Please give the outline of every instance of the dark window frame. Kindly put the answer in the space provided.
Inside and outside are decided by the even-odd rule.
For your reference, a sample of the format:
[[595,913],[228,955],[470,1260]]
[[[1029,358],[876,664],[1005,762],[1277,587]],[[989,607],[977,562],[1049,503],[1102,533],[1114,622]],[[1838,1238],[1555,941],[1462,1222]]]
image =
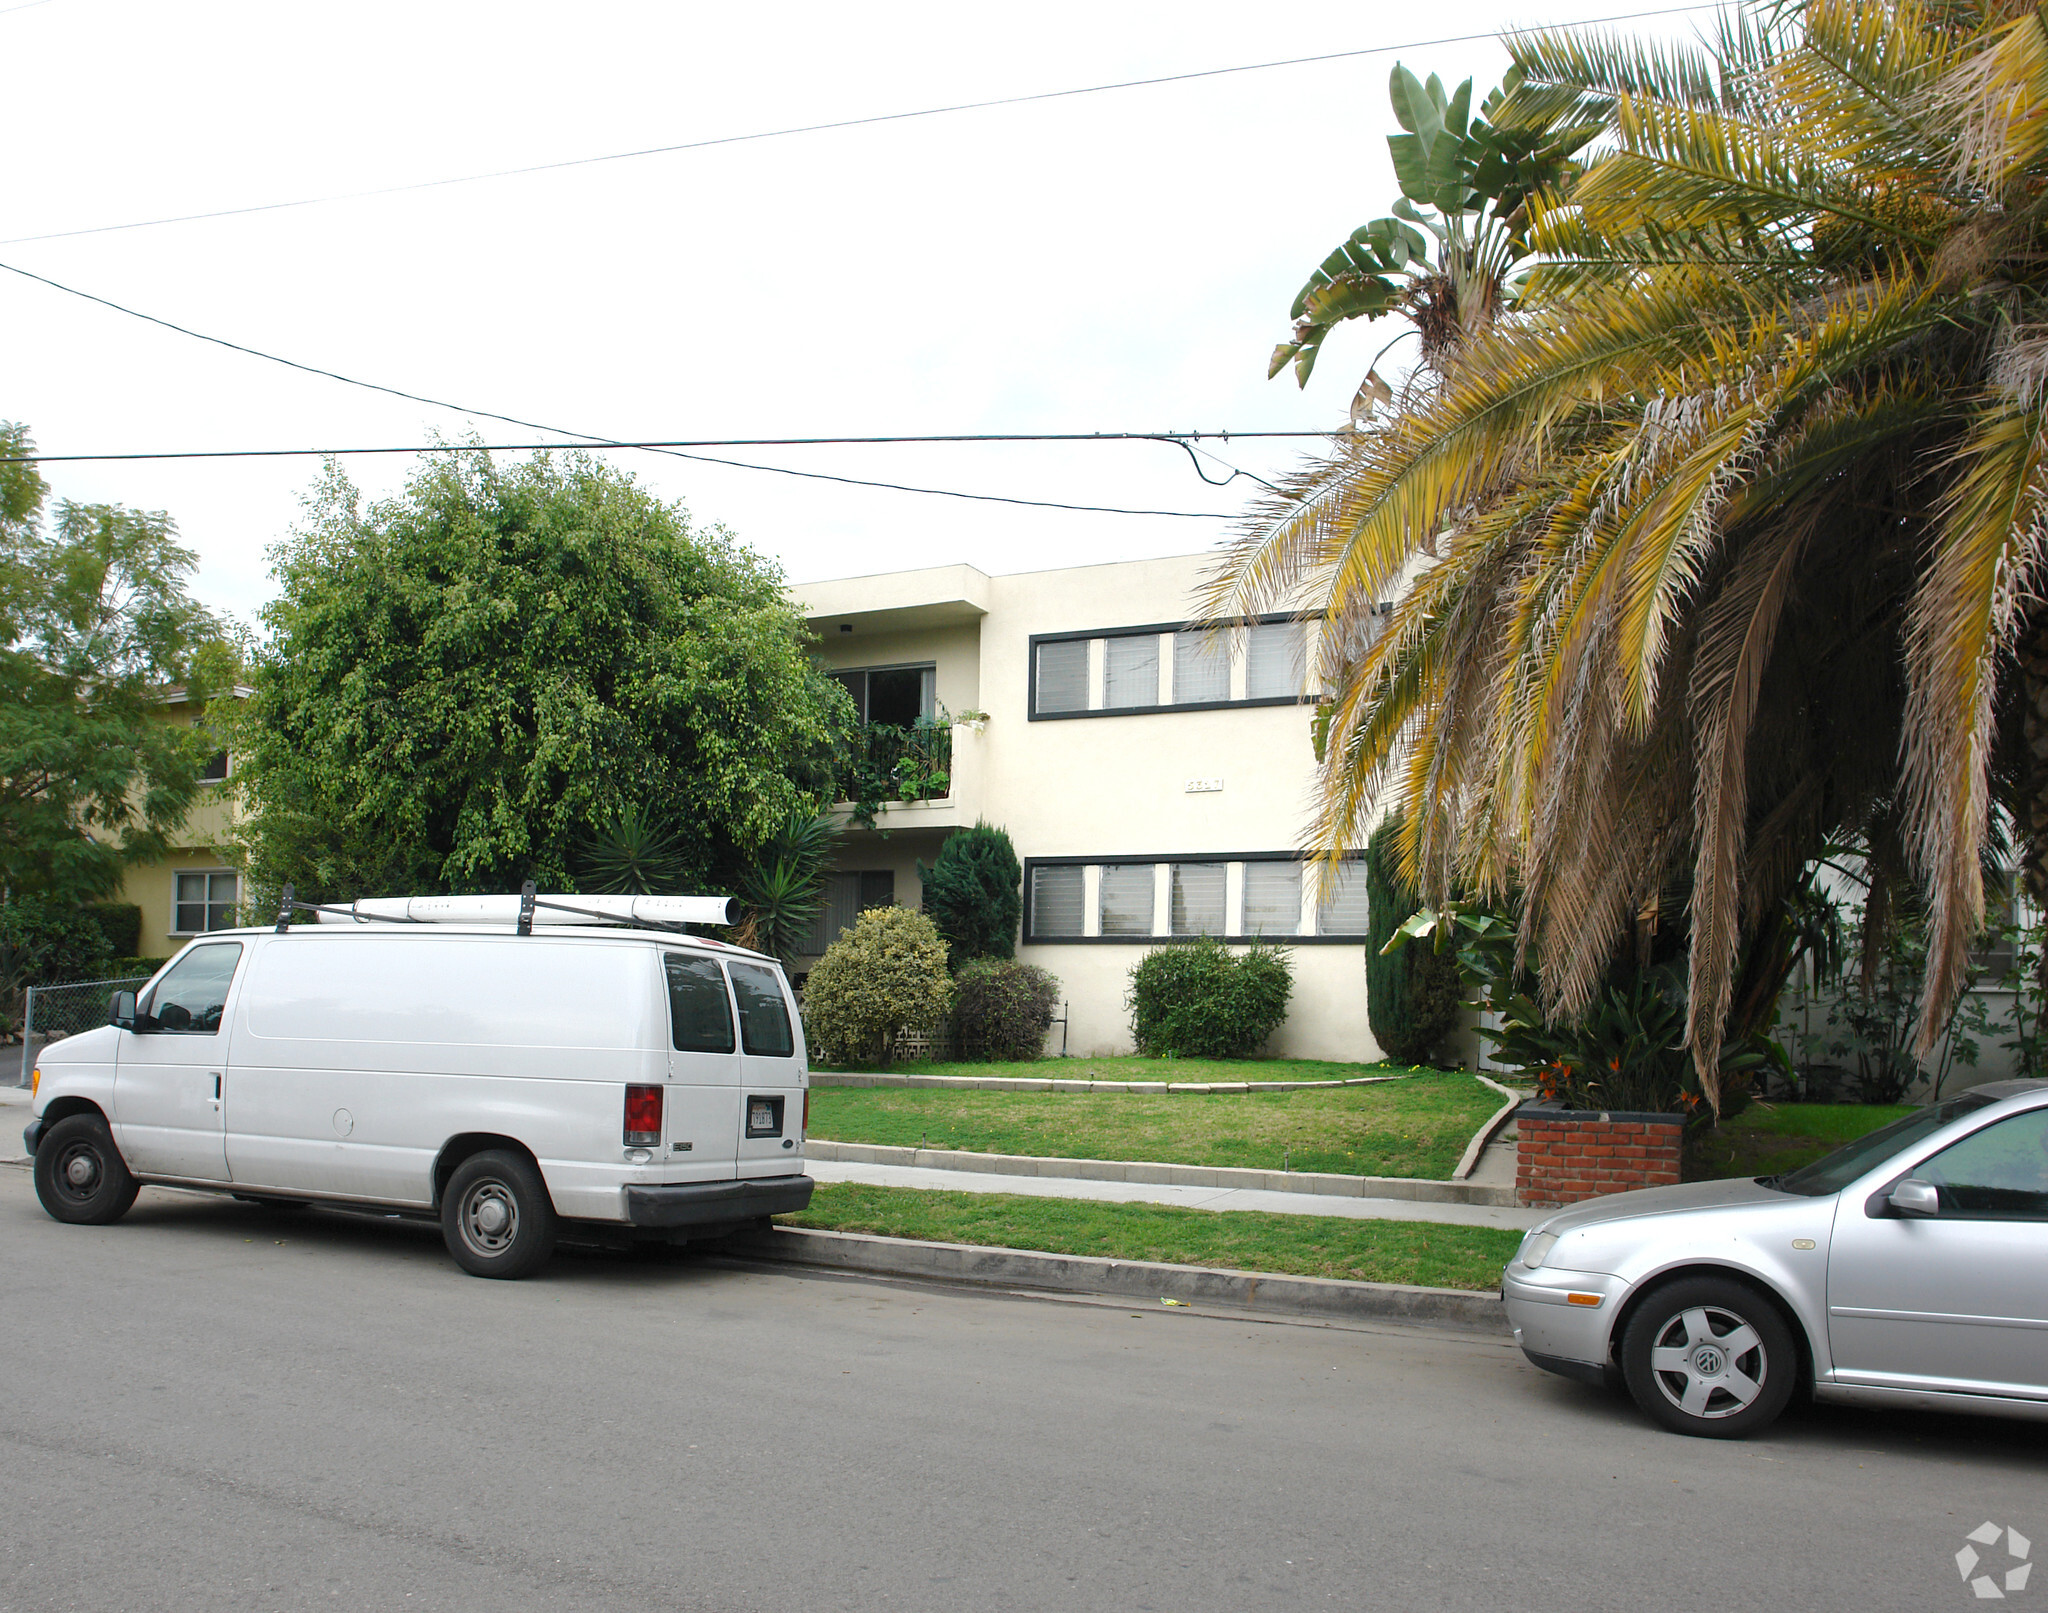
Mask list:
[[[1035,868],[1129,864],[1309,862],[1298,852],[1191,851],[1168,853],[1026,857],[1023,862],[1024,890],[1029,892]],[[1020,945],[1065,946],[1149,946],[1193,944],[1203,938],[1191,935],[1122,935],[1038,936],[1032,931],[1030,904],[1026,901]],[[1366,933],[1266,936],[1233,932],[1209,938],[1231,945],[1263,944],[1278,947],[1329,945],[1358,947],[1366,944]],[[1364,851],[1343,853],[1343,862],[1362,862]]]
[[[1044,721],[1164,715],[1192,712],[1314,705],[1322,698],[1314,694],[1128,706],[1041,712],[1038,708],[1038,647],[1044,643],[1167,635],[1196,628],[1200,624],[1184,621],[1122,627],[1030,634],[1027,645],[1027,721]],[[1249,618],[1251,625],[1270,625],[1287,622],[1307,622],[1313,618],[1296,612],[1278,612]],[[1162,660],[1170,657],[1171,649],[1162,647]]]

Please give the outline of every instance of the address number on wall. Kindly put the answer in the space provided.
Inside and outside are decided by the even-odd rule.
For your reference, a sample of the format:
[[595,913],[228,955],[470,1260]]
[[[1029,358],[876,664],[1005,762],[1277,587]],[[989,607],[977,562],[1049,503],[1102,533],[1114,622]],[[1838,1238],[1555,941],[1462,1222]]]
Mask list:
[[1220,777],[1212,778],[1192,778],[1187,780],[1184,787],[1185,793],[1221,792],[1224,788],[1224,780]]

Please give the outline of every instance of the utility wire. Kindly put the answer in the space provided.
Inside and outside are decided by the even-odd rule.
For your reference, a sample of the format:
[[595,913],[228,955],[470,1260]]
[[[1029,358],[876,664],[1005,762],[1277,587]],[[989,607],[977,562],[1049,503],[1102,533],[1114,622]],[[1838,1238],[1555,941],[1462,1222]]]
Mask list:
[[[1500,38],[1502,34],[1536,30],[1492,30],[1255,63],[954,104],[747,133],[297,199],[0,239],[0,247],[317,206],[705,149],[1179,83]],[[1690,3],[1548,25],[1559,29],[1599,26],[1721,8],[1725,0],[1694,0]]]
[[[777,438],[641,441],[621,441],[466,406],[326,370],[195,330],[2,262],[0,270],[187,337],[322,378],[433,407],[565,437],[573,441],[514,444],[437,444],[397,447],[190,451],[52,456],[38,455],[0,456],[0,463],[65,463],[133,460],[319,456],[449,452],[479,447],[490,451],[525,451],[576,446],[656,452],[683,459],[788,476],[911,493],[1070,511],[1201,519],[1231,519],[1227,513],[1105,507],[913,486],[747,462],[680,450],[699,447],[868,445],[955,442],[1161,441],[1189,448],[1189,439],[1201,433],[969,434],[851,438]],[[1327,435],[1319,432],[1212,433],[1216,435],[1307,437]]]

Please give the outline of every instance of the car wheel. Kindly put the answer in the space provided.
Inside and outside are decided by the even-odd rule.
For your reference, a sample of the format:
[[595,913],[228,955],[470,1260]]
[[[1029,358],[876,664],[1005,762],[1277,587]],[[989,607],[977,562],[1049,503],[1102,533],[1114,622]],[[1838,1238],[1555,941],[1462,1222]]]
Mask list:
[[443,1198],[441,1216],[446,1246],[459,1265],[475,1276],[506,1279],[525,1277],[547,1262],[557,1237],[556,1218],[545,1183],[531,1161],[510,1152],[492,1151],[474,1155],[456,1168]]
[[96,1114],[77,1114],[59,1121],[40,1137],[32,1171],[38,1198],[49,1215],[63,1223],[101,1226],[118,1220],[133,1205],[140,1188],[120,1155],[104,1119]]
[[1792,1395],[1800,1359],[1792,1332],[1775,1306],[1755,1289],[1730,1279],[1702,1277],[1678,1280],[1650,1294],[1630,1320],[1622,1340],[1621,1365],[1630,1394],[1643,1411],[1672,1431],[1700,1437],[1742,1438],[1775,1421]]

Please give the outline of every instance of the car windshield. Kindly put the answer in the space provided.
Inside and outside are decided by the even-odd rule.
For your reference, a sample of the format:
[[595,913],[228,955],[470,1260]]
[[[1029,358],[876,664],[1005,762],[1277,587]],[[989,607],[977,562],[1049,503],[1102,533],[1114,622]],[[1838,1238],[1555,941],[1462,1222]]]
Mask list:
[[1960,1117],[1996,1101],[1985,1095],[1970,1093],[1934,1105],[1890,1123],[1800,1169],[1782,1176],[1757,1178],[1762,1185],[1804,1196],[1823,1196],[1836,1193],[1877,1164],[1935,1132]]

